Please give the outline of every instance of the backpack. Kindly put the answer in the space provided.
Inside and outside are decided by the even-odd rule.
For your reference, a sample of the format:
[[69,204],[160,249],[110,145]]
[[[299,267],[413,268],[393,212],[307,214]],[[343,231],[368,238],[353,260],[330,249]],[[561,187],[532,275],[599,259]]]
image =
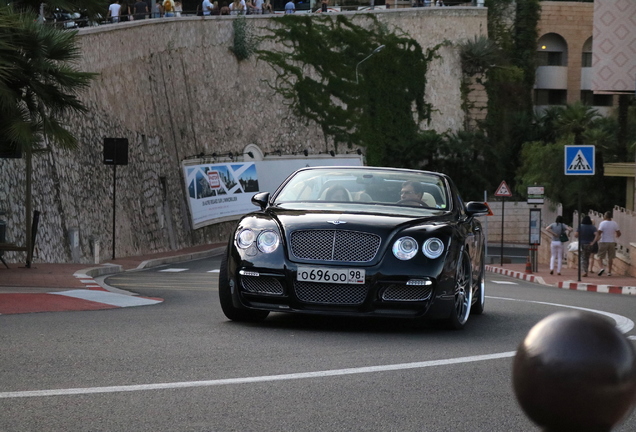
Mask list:
[[164,11],[167,12],[172,12],[173,10],[172,2],[170,0],[166,0],[163,5],[164,7]]

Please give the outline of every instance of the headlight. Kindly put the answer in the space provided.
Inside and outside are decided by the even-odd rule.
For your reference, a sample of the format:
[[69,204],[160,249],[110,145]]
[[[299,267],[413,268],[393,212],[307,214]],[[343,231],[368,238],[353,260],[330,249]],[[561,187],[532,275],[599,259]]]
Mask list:
[[239,232],[236,239],[237,245],[240,248],[245,249],[252,245],[255,239],[255,233],[250,229],[244,229]]
[[416,255],[418,248],[418,244],[414,238],[410,237],[402,237],[395,242],[392,248],[393,253],[395,257],[401,260],[408,260],[412,258]]
[[430,238],[423,243],[422,251],[427,258],[434,259],[439,257],[444,251],[444,243],[440,239],[436,238]]
[[267,230],[260,233],[257,239],[257,246],[260,251],[264,253],[270,253],[275,251],[280,243],[279,236],[275,231]]

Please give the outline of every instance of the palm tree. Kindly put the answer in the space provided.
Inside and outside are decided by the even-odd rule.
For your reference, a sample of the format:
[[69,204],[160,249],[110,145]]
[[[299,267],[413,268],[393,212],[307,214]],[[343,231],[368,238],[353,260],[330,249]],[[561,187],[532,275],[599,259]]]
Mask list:
[[566,106],[561,112],[555,124],[558,132],[563,135],[568,134],[574,134],[574,144],[582,144],[583,133],[592,126],[593,121],[600,116],[596,110],[589,106],[584,105],[580,102],[578,102]]
[[0,146],[20,149],[24,155],[26,164],[26,230],[27,268],[32,259],[31,218],[31,195],[32,155],[47,148],[51,144],[70,149],[77,147],[77,140],[62,122],[65,115],[71,112],[85,112],[86,108],[77,95],[90,84],[94,74],[78,71],[71,63],[81,56],[76,41],[76,33],[38,24],[33,13],[16,13],[12,7],[0,6],[0,83],[0,136],[3,140]]

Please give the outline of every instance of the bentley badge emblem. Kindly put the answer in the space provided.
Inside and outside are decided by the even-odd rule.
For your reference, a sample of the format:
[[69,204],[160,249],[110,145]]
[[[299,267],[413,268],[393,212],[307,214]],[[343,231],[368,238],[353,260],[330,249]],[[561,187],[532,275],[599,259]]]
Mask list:
[[348,222],[337,220],[333,220],[329,221],[326,222],[330,223],[335,225],[344,224]]

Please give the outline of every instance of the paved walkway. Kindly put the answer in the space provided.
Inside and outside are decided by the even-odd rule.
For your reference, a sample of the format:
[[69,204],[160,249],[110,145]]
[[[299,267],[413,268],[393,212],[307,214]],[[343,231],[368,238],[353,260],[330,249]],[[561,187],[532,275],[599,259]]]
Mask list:
[[[221,254],[225,244],[219,243],[209,245],[197,246],[175,251],[116,259],[100,265],[34,263],[31,268],[25,268],[24,263],[14,264],[9,263],[9,269],[0,264],[0,314],[61,311],[94,310],[146,305],[161,303],[163,299],[137,296],[129,292],[108,286],[102,282],[97,282],[95,278],[130,270],[155,267],[160,265],[207,257]],[[578,281],[578,269],[562,268],[562,275],[550,274],[547,265],[538,265],[538,272],[526,273],[526,264],[487,265],[488,279],[495,279],[500,274],[558,288],[610,293],[636,295],[636,278],[624,276],[600,276],[593,274]]]
[[[558,288],[616,294],[621,294],[636,295],[636,278],[628,276],[617,275],[607,276],[607,272],[600,277],[595,273],[589,273],[589,277],[581,277],[579,282],[578,268],[562,268],[561,275],[555,273],[550,276],[549,266],[539,264],[536,272],[526,273],[526,264],[507,264],[499,265],[495,264],[486,266],[487,271],[533,282]],[[496,278],[496,275],[490,275],[490,279]]]
[[9,263],[8,269],[0,262],[0,314],[63,311],[94,310],[157,304],[164,300],[157,298],[144,297],[97,282],[95,278],[130,270],[155,267],[160,265],[190,260],[220,254],[225,244],[220,243],[193,247],[175,251],[116,259],[100,265],[33,263],[31,268],[26,268],[24,263]]

